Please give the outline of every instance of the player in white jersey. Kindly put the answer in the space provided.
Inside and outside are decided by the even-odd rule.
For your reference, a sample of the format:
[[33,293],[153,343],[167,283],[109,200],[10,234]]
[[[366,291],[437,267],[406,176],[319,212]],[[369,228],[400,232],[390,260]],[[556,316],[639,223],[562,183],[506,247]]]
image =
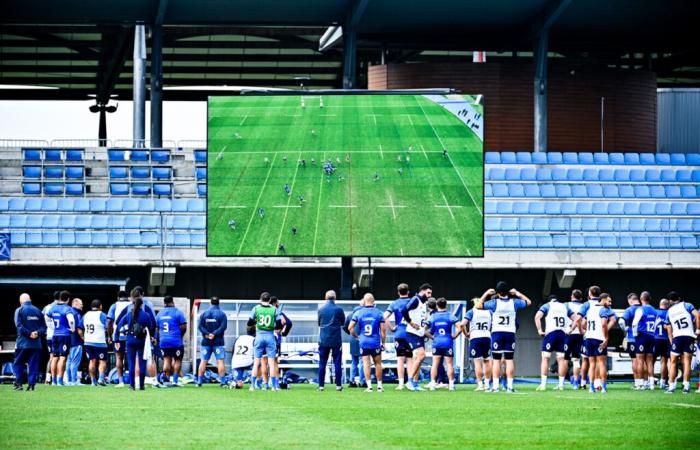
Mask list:
[[[593,379],[588,380],[589,365],[589,361],[585,351],[585,347],[582,342],[581,353],[582,361],[581,368],[581,372],[580,387],[585,389],[586,385],[588,381],[593,382]],[[594,285],[588,288],[588,301],[583,304],[597,305],[601,291],[600,287]],[[572,332],[577,328],[572,326]],[[579,326],[580,332],[583,332],[580,325]]]
[[252,369],[254,362],[254,353],[253,351],[255,335],[255,327],[248,327],[247,334],[239,336],[236,340],[233,347],[231,364],[231,368],[233,372],[233,379],[229,386],[232,389],[242,389],[245,371]]
[[421,365],[425,358],[425,326],[427,323],[428,314],[426,304],[427,300],[432,296],[432,286],[426,283],[421,285],[417,294],[409,300],[402,309],[402,316],[407,323],[406,330],[406,339],[412,351],[412,362],[409,367],[407,389],[413,391],[419,391],[423,389],[419,386],[420,369]]
[[[581,382],[581,348],[583,344],[583,337],[580,328],[571,329],[571,320],[567,319],[566,323],[567,329],[567,334],[565,352],[565,359],[572,362],[572,389],[578,389]],[[578,313],[582,305],[582,292],[576,288],[571,294],[570,301],[566,303],[567,307],[574,314]]]
[[594,393],[598,390],[606,394],[607,366],[607,350],[609,331],[609,322],[616,322],[614,314],[610,308],[612,300],[609,294],[602,293],[595,304],[588,302],[582,306],[572,323],[572,328],[576,327],[581,323],[584,330],[584,346],[589,365],[588,377],[592,381],[589,392]]
[[475,306],[467,312],[466,316],[461,325],[466,335],[469,339],[469,357],[473,360],[477,382],[477,391],[490,391],[491,373],[491,334],[492,312],[483,308],[479,309],[475,305],[479,302],[479,298],[475,298],[471,300]]
[[671,307],[668,310],[667,316],[664,322],[671,345],[671,357],[669,375],[669,387],[666,393],[675,393],[676,381],[678,369],[678,360],[682,355],[683,369],[683,393],[688,394],[690,390],[691,360],[696,346],[695,342],[697,334],[700,334],[700,314],[692,304],[681,301],[679,294],[676,292],[669,292],[666,297],[671,303]]
[[[558,390],[563,390],[564,381],[568,370],[568,365],[565,358],[567,322],[572,315],[572,311],[568,308],[566,304],[559,302],[557,295],[550,295],[548,303],[541,306],[535,316],[535,324],[538,331],[539,335],[544,337],[541,352],[542,357],[541,362],[541,382],[537,389],[539,391],[544,391],[546,388],[547,377],[551,353],[555,353],[558,366],[558,385],[553,389]],[[541,321],[543,317],[545,320],[545,330],[543,331],[541,327]]]
[[[83,316],[84,334],[84,346],[89,362],[89,372],[91,377],[92,385],[106,386],[105,375],[107,364],[108,354],[106,322],[108,317],[102,311],[102,304],[100,300],[96,299],[91,302],[91,311],[89,311]],[[99,372],[99,376],[95,375]]]
[[54,331],[54,323],[52,318],[50,317],[49,312],[56,303],[57,303],[60,296],[60,291],[54,291],[54,298],[53,302],[45,306],[42,311],[43,312],[46,325],[46,341],[49,354],[49,358],[47,366],[45,384],[51,384],[52,380],[55,376],[55,372],[51,369],[55,366],[54,361],[56,357],[53,351],[53,347],[52,343]]

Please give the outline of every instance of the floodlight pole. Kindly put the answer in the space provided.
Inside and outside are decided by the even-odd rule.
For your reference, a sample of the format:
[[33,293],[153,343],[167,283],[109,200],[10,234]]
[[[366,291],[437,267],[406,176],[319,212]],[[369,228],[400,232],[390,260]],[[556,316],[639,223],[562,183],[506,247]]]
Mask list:
[[534,95],[534,152],[547,152],[547,66],[548,38],[549,32],[548,28],[543,28],[535,40],[534,54],[535,62]]
[[152,147],[162,147],[162,130],[163,98],[163,60],[162,56],[163,42],[163,32],[162,25],[157,24],[152,27],[151,56],[150,105],[151,103],[151,133],[150,138]]
[[343,256],[341,259],[341,278],[340,299],[347,300],[352,300],[353,269],[353,258],[348,256]]
[[345,26],[343,32],[343,89],[354,89],[356,85],[357,46],[357,32],[355,26]]
[[146,89],[145,85],[146,75],[146,59],[145,36],[145,25],[140,24],[135,26],[133,61],[133,140],[134,147],[144,147],[145,143],[145,103]]

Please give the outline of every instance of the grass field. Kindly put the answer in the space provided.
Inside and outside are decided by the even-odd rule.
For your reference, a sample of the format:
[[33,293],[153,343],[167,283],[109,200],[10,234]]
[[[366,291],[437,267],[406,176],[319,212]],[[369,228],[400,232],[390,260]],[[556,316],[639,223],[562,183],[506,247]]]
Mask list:
[[[451,112],[422,95],[294,96],[211,97],[208,111],[208,256],[298,255],[303,256],[483,256],[483,145],[477,135]],[[328,159],[338,168],[332,176],[326,176],[320,163]],[[258,208],[265,208],[265,218],[259,218]],[[291,196],[284,192],[284,184],[291,186]],[[236,220],[235,231],[229,227],[229,220]],[[279,252],[279,244],[284,244],[287,253]],[[482,105],[472,105],[476,111],[482,112]],[[473,102],[472,97],[463,97],[464,101]],[[306,168],[296,162],[306,160]],[[299,231],[295,237],[291,231],[293,227]]]
[[106,387],[48,388],[40,385],[34,393],[12,391],[10,386],[0,386],[0,449],[98,448],[103,449],[143,448],[278,448],[300,449],[355,448],[360,449],[415,448],[455,449],[460,448],[601,448],[624,449],[693,448],[697,443],[700,420],[700,394],[666,396],[662,391],[632,392],[629,384],[614,384],[606,396],[579,391],[535,392],[534,385],[521,386],[516,394],[486,394],[473,391],[474,385],[458,386],[458,392],[396,392],[390,384],[386,393],[369,394],[357,389],[317,392],[310,385],[295,385],[292,390],[273,393],[224,390],[214,386],[133,392]]

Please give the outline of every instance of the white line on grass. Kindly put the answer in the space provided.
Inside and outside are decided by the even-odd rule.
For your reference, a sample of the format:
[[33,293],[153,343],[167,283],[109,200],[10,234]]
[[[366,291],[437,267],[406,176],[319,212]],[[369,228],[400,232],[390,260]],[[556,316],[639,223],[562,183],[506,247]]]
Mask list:
[[671,405],[683,407],[690,408],[700,408],[700,405],[691,404],[679,403],[672,403]]
[[237,209],[248,208],[248,206],[240,205],[221,205],[217,207],[220,209]]
[[248,115],[245,115],[239,124],[239,126],[242,126],[248,117]]
[[383,151],[382,146],[383,145],[379,144],[380,155],[383,160],[384,158]]
[[411,116],[410,114],[402,114],[407,117],[410,124],[412,126],[414,125],[412,121]]
[[401,256],[404,256],[404,252],[402,248],[400,248],[400,252]]
[[277,153],[275,153],[268,169],[268,172],[264,181],[264,183],[261,189],[257,199],[256,204],[254,208],[245,231],[237,253],[239,256],[240,254],[247,235],[251,227],[252,222],[258,209],[260,200],[261,198],[268,180],[277,155]]
[[354,205],[329,205],[330,208],[355,208],[358,206]]
[[[314,238],[312,250],[312,255],[316,255],[316,245],[318,233],[318,227],[320,215],[321,203],[321,196],[324,179],[321,175],[320,180],[319,194],[317,206],[317,211],[315,227]],[[325,153],[323,153],[323,160],[325,160]]]
[[[426,158],[427,161],[429,159],[426,151],[422,143],[420,145],[425,158]],[[439,152],[433,151],[433,153],[437,153]]]
[[395,209],[398,208],[404,208],[407,206],[403,205],[395,205],[393,201],[393,199],[391,195],[389,195],[389,205],[379,205],[380,208],[391,208],[394,221],[397,218]]
[[[292,182],[290,189],[290,193],[288,196],[288,200],[284,215],[283,220],[278,238],[278,242],[276,248],[278,248],[281,241],[286,221],[287,214],[289,210],[292,194],[294,191],[294,186],[300,164],[297,163],[296,166]],[[300,151],[296,161],[301,160],[302,153]],[[296,205],[299,206],[301,205]]]
[[301,208],[301,206],[299,205],[274,205],[271,207],[276,208]]
[[216,158],[217,160],[221,159],[221,157],[225,150],[227,145],[224,145],[224,146],[220,152],[218,153]]
[[[377,149],[372,150],[351,150],[343,151],[344,153],[355,154],[364,154],[377,153]],[[235,154],[270,154],[270,151],[236,151]],[[381,150],[385,153],[396,153],[405,154],[407,150]],[[442,153],[442,151],[428,151],[422,150],[426,153]],[[225,138],[213,138],[212,141],[222,140]],[[305,151],[313,152],[317,153],[317,150],[302,150]]]
[[444,193],[441,193],[444,201],[446,203],[443,205],[434,205],[434,207],[439,208],[447,208],[447,209],[453,220],[455,220],[455,217],[452,211],[452,208],[459,208],[463,207],[461,205],[457,206],[453,206],[449,204]]

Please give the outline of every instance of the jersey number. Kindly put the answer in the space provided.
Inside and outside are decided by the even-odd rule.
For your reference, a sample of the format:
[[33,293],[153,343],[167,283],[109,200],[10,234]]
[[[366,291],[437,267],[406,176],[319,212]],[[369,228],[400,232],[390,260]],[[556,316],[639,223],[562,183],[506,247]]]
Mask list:
[[162,326],[163,330],[165,333],[169,333],[169,323],[167,322],[163,322]]
[[596,322],[591,321],[590,323],[589,321],[588,327],[591,331],[595,331],[596,327]]
[[500,316],[499,319],[499,325],[509,325],[510,323],[510,316]]
[[249,347],[247,346],[240,346],[236,348],[236,350],[235,354],[238,355],[245,355],[248,353],[249,349]]
[[364,335],[367,336],[371,336],[372,334],[372,325],[370,324],[368,324],[364,326]]
[[555,317],[554,319],[557,327],[564,327],[565,325],[565,318],[563,317]]
[[648,322],[646,323],[647,331],[650,332],[654,332],[655,330],[656,324],[653,322]]
[[476,322],[475,325],[477,330],[484,331],[488,331],[488,323],[486,322]]
[[59,328],[60,324],[60,320],[58,319],[53,319],[54,325],[55,328]]
[[689,325],[687,321],[687,318],[681,318],[681,319],[674,321],[674,323],[678,329],[683,329],[688,328]]
[[268,327],[271,325],[272,320],[272,316],[270,315],[264,315],[258,317],[258,324],[259,326]]
[[95,331],[95,325],[93,324],[87,324],[85,328],[86,332],[89,334],[93,334]]

